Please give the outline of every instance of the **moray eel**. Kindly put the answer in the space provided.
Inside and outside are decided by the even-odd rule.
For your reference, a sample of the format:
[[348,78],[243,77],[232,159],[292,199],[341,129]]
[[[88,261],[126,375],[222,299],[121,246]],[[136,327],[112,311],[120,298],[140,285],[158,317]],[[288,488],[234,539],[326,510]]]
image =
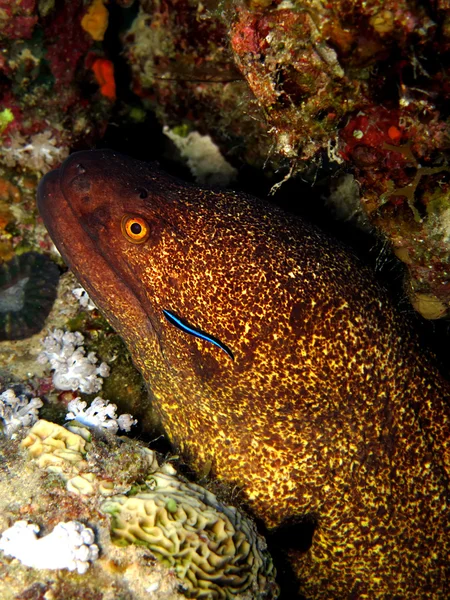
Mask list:
[[[155,167],[109,151],[87,151],[71,155],[60,169],[45,175],[38,190],[38,207],[53,241],[90,296],[125,341],[144,379],[170,439],[199,473],[209,468],[215,477],[241,489],[241,498],[270,531],[292,526],[294,539],[303,531],[313,532],[309,547],[287,549],[303,596],[313,599],[449,598],[449,386],[433,367],[369,269],[341,245],[305,223],[260,200],[236,193],[205,190],[176,180]],[[165,317],[166,310],[195,330],[204,333],[206,340],[176,326]],[[212,337],[232,352],[235,360],[207,338]]]

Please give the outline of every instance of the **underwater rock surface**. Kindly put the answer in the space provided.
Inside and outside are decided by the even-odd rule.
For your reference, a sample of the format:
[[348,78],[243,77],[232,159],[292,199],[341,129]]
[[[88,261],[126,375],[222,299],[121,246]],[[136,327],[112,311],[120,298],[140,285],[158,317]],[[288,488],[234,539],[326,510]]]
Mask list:
[[[60,252],[93,300],[124,339],[149,386],[150,394],[170,438],[200,474],[209,470],[219,478],[242,489],[242,499],[271,530],[294,528],[288,551],[302,593],[310,599],[339,599],[359,597],[445,598],[449,584],[449,549],[450,387],[434,367],[374,276],[350,251],[302,221],[246,195],[200,189],[170,177],[157,168],[110,151],[76,153],[58,170],[46,175],[39,188],[39,210]],[[164,317],[167,310],[178,317],[178,327]],[[232,351],[233,358],[223,350],[224,345]]]

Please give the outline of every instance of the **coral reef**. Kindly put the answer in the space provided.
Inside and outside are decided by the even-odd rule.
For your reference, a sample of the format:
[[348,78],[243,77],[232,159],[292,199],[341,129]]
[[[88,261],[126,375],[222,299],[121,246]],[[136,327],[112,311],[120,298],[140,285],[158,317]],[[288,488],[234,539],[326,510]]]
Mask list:
[[[70,271],[61,276],[56,299],[43,332],[26,339],[11,342],[5,341],[0,344],[0,390],[14,386],[20,396],[24,390],[29,397],[39,396],[50,401],[46,408],[53,419],[63,419],[68,410],[67,404],[79,396],[90,405],[93,397],[84,394],[96,394],[94,388],[102,388],[102,395],[118,407],[117,414],[133,412],[146,426],[146,430],[154,432],[154,437],[158,437],[157,418],[153,413],[141,378],[134,368],[124,345],[119,337],[99,314],[85,292],[81,290]],[[110,422],[127,426],[133,422],[132,418],[122,415]],[[66,330],[67,336],[55,341],[55,329],[61,331]],[[43,346],[43,337],[52,340],[52,352]],[[84,333],[83,344],[77,346],[75,342],[82,342],[77,332],[80,328]],[[56,383],[70,389],[62,390],[55,386],[52,374],[56,374]],[[71,387],[77,388],[78,382],[83,385],[83,391],[74,392]],[[113,406],[105,403],[106,412],[113,411]],[[109,375],[105,378],[107,370],[107,362],[110,366]],[[52,362],[57,369],[51,374]],[[98,361],[93,355],[102,357]],[[90,414],[94,409],[87,408]]]
[[[24,194],[26,189],[18,173],[40,174],[59,164],[73,148],[92,145],[103,135],[117,94],[122,103],[120,121],[125,114],[153,112],[184,154],[196,134],[218,146],[227,161],[234,163],[226,177],[234,176],[233,167],[253,166],[277,176],[279,185],[297,173],[312,182],[322,164],[333,172],[351,172],[359,183],[361,209],[389,241],[408,270],[407,290],[414,307],[426,318],[446,317],[450,300],[449,242],[446,236],[445,213],[449,193],[448,88],[445,75],[449,59],[448,7],[444,4],[430,5],[372,1],[361,3],[304,1],[267,3],[210,3],[143,0],[130,9],[128,1],[113,7],[102,0],[44,3],[13,1],[1,9],[3,52],[0,62],[0,121],[2,177]],[[107,32],[119,50],[118,32],[132,77],[132,101],[124,83],[123,66],[104,39]],[[0,256],[12,257],[9,239],[2,250],[2,205],[0,199]],[[117,91],[116,70],[123,86]]]
[[162,130],[166,136],[173,141],[180,152],[182,158],[186,160],[188,166],[196,181],[201,185],[208,185],[218,187],[229,187],[237,175],[237,170],[228,163],[220,153],[219,149],[209,136],[203,136],[194,131],[189,132],[182,128],[177,128],[170,130],[167,126]]
[[207,597],[213,600],[239,598],[251,600],[277,598],[277,587],[274,582],[274,569],[265,544],[252,523],[243,517],[235,508],[221,504],[214,495],[198,485],[181,481],[175,477],[175,469],[167,467],[154,473],[146,483],[147,490],[136,494],[115,496],[105,502],[101,509],[112,516],[112,538],[119,545],[139,544],[149,548],[154,555],[166,565],[173,568],[183,583],[186,596],[190,598]]
[[17,396],[13,389],[9,389],[0,394],[0,420],[4,422],[0,426],[0,430],[3,435],[8,438],[14,438],[19,430],[24,427],[28,427],[33,424],[39,419],[38,410],[42,407],[43,403],[40,398],[29,398],[24,394]]
[[95,304],[90,300],[89,296],[85,290],[81,287],[76,288],[71,291],[75,297],[79,302],[80,306],[86,310],[90,311],[96,309]]
[[[114,96],[111,91],[114,84],[113,65],[109,64],[104,50],[81,25],[90,9],[83,0],[37,1],[0,1],[0,37],[2,50],[0,57],[0,264],[21,253],[31,250],[50,252],[51,248],[40,222],[36,223],[35,190],[38,179],[42,174],[61,163],[76,145],[93,144],[103,133],[112,110]],[[98,60],[106,62],[107,82],[99,83],[95,66]]]
[[60,463],[63,464],[65,460],[72,464],[82,461],[87,449],[88,442],[85,436],[81,436],[55,423],[40,419],[31,428],[21,443],[22,448],[27,448],[30,457],[37,460],[40,467],[43,468],[50,464]]
[[313,182],[321,165],[325,163],[329,172],[351,172],[360,185],[360,204],[368,219],[391,242],[399,258],[406,264],[409,276],[407,287],[413,305],[426,319],[447,315],[450,307],[450,245],[444,233],[450,186],[449,163],[450,151],[447,72],[449,60],[449,7],[444,3],[430,4],[371,0],[367,2],[262,2],[216,4],[142,1],[136,19],[124,38],[124,49],[132,69],[135,91],[155,112],[162,124],[173,128],[182,125],[210,135],[228,159],[264,168],[270,173],[282,167],[286,175],[282,182],[298,173]]
[[35,171],[46,172],[54,166],[62,162],[69,154],[69,146],[63,147],[49,130],[29,136],[28,139],[18,132],[13,132],[9,137],[8,144],[2,148],[3,163],[8,167],[13,167],[20,166]]
[[[92,451],[92,436],[89,428],[76,422],[69,424],[65,427],[43,419],[41,419],[35,423],[21,443],[21,447],[26,449],[29,456],[39,467],[49,472],[58,473],[62,481],[66,482],[66,489],[70,492],[80,495],[88,496],[99,493],[105,496],[110,495],[115,488],[112,482],[110,473],[105,479],[99,479],[95,473],[89,469],[87,458],[88,451]],[[143,446],[135,450],[134,457],[141,469],[145,466],[152,472],[156,470],[158,465],[155,454]],[[93,471],[99,471],[98,467]]]
[[69,271],[61,275],[58,286],[56,299],[48,316],[43,330],[31,337],[22,340],[4,341],[0,342],[0,385],[5,388],[21,383],[35,382],[32,387],[35,391],[34,395],[38,396],[42,393],[44,397],[48,395],[49,387],[53,387],[52,379],[46,366],[37,362],[37,358],[42,351],[42,339],[56,328],[67,328],[69,323],[80,313],[80,306],[71,291],[76,287],[75,279]]
[[42,3],[14,0],[1,7],[0,18],[3,22],[0,31],[3,48],[0,64],[0,114],[2,151],[0,155],[0,166],[11,167],[18,171],[45,172],[62,161],[74,145],[94,140],[103,132],[110,112],[112,96],[109,92],[105,94],[96,86],[93,65],[97,59],[105,59],[104,52],[95,42],[102,39],[108,23],[108,11],[100,0],[93,2],[91,6],[86,6],[82,0]]
[[104,361],[98,366],[96,354],[91,352],[86,355],[86,351],[83,345],[84,337],[80,332],[65,332],[61,330],[55,330],[43,340],[44,349],[38,357],[38,361],[42,364],[49,363],[53,373],[53,382],[56,389],[63,390],[79,390],[84,393],[90,394],[100,391],[103,382],[103,378],[109,376],[109,367]]
[[225,159],[239,159],[249,164],[262,166],[271,149],[271,140],[268,134],[263,111],[258,105],[247,84],[235,65],[227,37],[230,19],[217,4],[211,7],[211,11],[203,4],[196,2],[181,5],[171,0],[163,5],[147,0],[140,2],[138,15],[123,37],[124,52],[132,70],[133,80],[133,90],[158,117],[161,123],[172,129],[184,125],[190,130],[209,135],[226,152]]
[[25,2],[14,0],[10,1],[6,0],[2,0],[0,4],[0,39],[10,39],[27,38],[31,37],[34,28],[38,20],[35,0],[29,0]]
[[[108,435],[97,438],[94,434],[89,445],[82,437],[54,424],[44,422],[34,427],[34,436],[47,446],[46,455],[55,457],[59,447],[60,468],[49,460],[41,462],[31,457],[28,449],[20,450],[20,440],[7,440],[0,437],[0,454],[3,458],[0,473],[0,525],[2,552],[0,561],[1,593],[2,600],[11,600],[19,598],[51,597],[55,600],[115,600],[119,597],[125,600],[180,600],[184,597],[176,592],[180,583],[173,573],[155,560],[147,549],[130,547],[125,553],[110,542],[109,521],[98,508],[106,496],[127,492],[136,479],[141,482],[154,471],[157,465],[154,453],[133,441]],[[68,536],[62,531],[61,523],[80,523],[86,537],[84,545],[76,545],[83,541],[73,530]],[[92,486],[79,484],[82,476],[95,472],[97,476]],[[82,575],[76,570],[51,573],[48,569],[74,567],[84,572],[88,560],[90,567]],[[89,562],[97,553],[92,545],[93,537],[85,528],[95,532],[95,543],[100,551],[100,560]],[[69,551],[73,545],[75,541],[75,559],[82,562],[72,564]],[[16,534],[19,527],[28,536],[26,541]],[[69,459],[71,447],[78,460]],[[38,528],[41,532],[37,541],[35,534]],[[19,560],[14,559],[6,554],[18,555]],[[70,474],[74,482],[70,486]],[[81,526],[71,525],[76,530]],[[66,453],[63,460],[63,448]]]
[[[19,452],[19,440],[10,440],[8,449],[0,440],[0,452],[4,456],[6,471],[0,471],[0,546],[5,556],[0,562],[0,575],[5,583],[2,587],[2,600],[10,600],[36,586],[49,586],[54,600],[74,600],[81,597],[113,600],[120,596],[129,600],[147,600],[149,592],[157,600],[176,600],[178,588],[186,597],[261,599],[277,598],[275,573],[263,538],[257,534],[254,524],[240,512],[223,504],[210,492],[199,486],[185,482],[168,462],[159,467],[155,452],[127,438],[116,438],[109,433],[100,433],[75,424],[76,432],[41,418],[26,434],[20,444],[26,454]],[[113,514],[111,523],[122,523],[126,510],[147,496],[144,512],[150,516],[152,502],[159,516],[152,531],[159,531],[159,544],[122,547],[112,544],[109,532],[109,519],[104,516],[105,511]],[[64,576],[65,588],[61,590],[59,577],[49,580],[46,569],[68,569],[82,575],[81,579],[70,573]],[[182,554],[170,550],[175,538],[175,531],[186,551]],[[121,532],[112,524],[111,535],[117,539]],[[42,538],[35,537],[40,528],[45,530]],[[167,520],[162,518],[164,510],[169,511]],[[16,557],[20,564],[10,560],[8,556]],[[150,532],[142,521],[143,531]],[[95,561],[100,550],[101,560]],[[139,537],[139,525],[134,530]],[[177,567],[168,569],[167,564]]]
[[34,252],[28,252],[14,257],[10,260],[0,265],[0,340],[14,340],[29,337],[41,330],[56,298],[59,278],[59,270],[56,264],[45,255]]
[[[426,319],[447,316],[450,292],[445,213],[449,193],[448,88],[445,75],[449,58],[448,7],[442,3],[431,5],[372,1],[361,3],[292,2],[262,3],[187,3],[141,0],[138,6],[120,2],[120,25],[124,55],[132,72],[135,107],[122,105],[122,114],[151,109],[171,134],[187,131],[187,135],[172,137],[184,153],[190,136],[209,138],[235,166],[251,165],[278,174],[279,184],[297,173],[311,181],[322,163],[336,172],[351,171],[360,185],[360,203],[370,222],[385,235],[408,270],[407,290],[414,306]],[[104,40],[109,28],[111,6],[101,0],[49,3],[13,1],[1,9],[3,52],[0,62],[0,127],[2,146],[0,165],[8,169],[1,175],[24,194],[23,180],[13,177],[18,173],[43,173],[60,163],[72,148],[91,145],[103,135],[117,92],[116,71],[119,66]],[[130,97],[123,85],[118,97]],[[2,252],[0,203],[0,257]]]
[[120,429],[126,432],[130,431],[131,427],[137,423],[137,420],[132,418],[132,415],[128,414],[116,415],[117,406],[97,396],[86,410],[87,403],[78,398],[69,402],[67,407],[69,411],[66,416],[66,420],[74,420],[87,426],[94,427],[100,427],[106,429],[112,433],[116,433]]
[[450,167],[448,160],[450,146],[445,131],[447,127],[436,114],[424,120],[413,112],[419,108],[412,101],[401,110],[389,110],[383,107],[369,108],[352,117],[340,132],[340,153],[347,163],[351,163],[360,188],[360,202],[367,219],[387,235],[397,256],[408,266],[409,277],[406,288],[413,306],[426,318],[433,319],[447,316],[450,290],[449,242],[445,232],[445,212],[450,196]]

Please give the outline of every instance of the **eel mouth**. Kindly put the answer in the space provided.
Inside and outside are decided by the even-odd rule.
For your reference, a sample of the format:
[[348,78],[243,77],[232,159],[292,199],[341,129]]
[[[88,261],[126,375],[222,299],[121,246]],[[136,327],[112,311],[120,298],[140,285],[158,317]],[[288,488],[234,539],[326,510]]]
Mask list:
[[115,329],[124,336],[121,325],[127,313],[133,320],[139,319],[141,324],[147,323],[150,334],[156,335],[155,329],[143,302],[131,287],[126,283],[126,279],[103,254],[95,241],[84,229],[64,192],[62,181],[65,170],[74,159],[75,155],[71,155],[60,168],[50,172],[43,177],[39,184],[37,192],[37,207],[52,240],[65,262],[96,304],[105,314]]

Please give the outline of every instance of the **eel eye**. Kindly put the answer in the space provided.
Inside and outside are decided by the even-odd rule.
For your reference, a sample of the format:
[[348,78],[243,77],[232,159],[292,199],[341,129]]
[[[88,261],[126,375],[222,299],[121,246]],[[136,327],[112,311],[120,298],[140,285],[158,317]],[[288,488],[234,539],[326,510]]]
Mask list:
[[138,244],[145,242],[148,238],[150,232],[149,227],[147,223],[143,218],[135,216],[125,215],[122,220],[121,227],[122,233],[127,240],[133,243]]

